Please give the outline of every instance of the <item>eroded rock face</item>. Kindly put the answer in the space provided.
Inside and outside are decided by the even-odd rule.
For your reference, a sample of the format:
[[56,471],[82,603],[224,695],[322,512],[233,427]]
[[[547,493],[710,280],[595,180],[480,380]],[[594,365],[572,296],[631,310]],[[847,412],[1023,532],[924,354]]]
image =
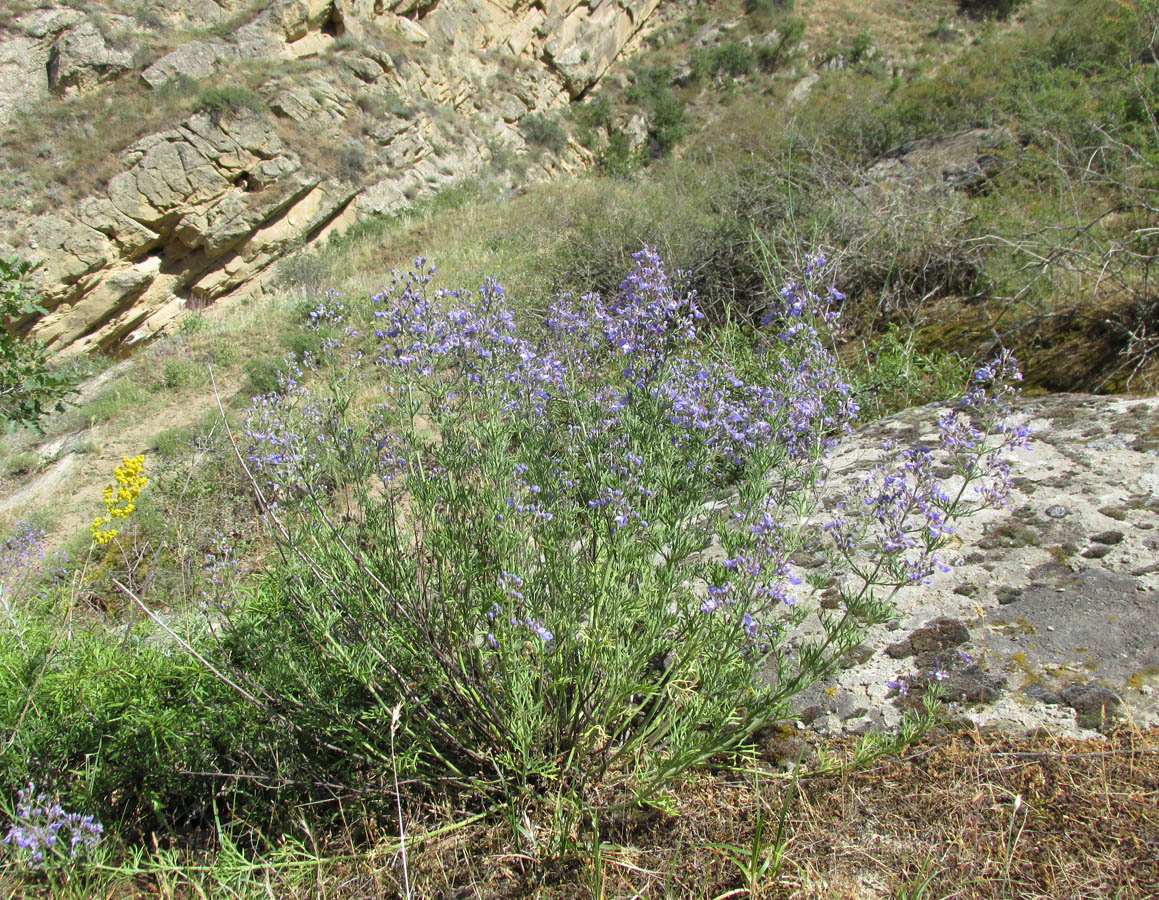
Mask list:
[[31,109],[49,97],[47,67],[51,49],[58,36],[67,29],[84,21],[86,16],[76,9],[61,7],[35,10],[20,17],[8,31],[0,30],[0,125],[5,124],[16,112]]
[[46,67],[49,88],[56,94],[61,96],[91,90],[101,82],[112,79],[133,66],[133,55],[130,51],[113,49],[108,44],[105,37],[93,22],[85,21],[63,32],[52,45]]
[[105,349],[129,338],[148,319],[158,328],[179,312],[184,295],[203,305],[248,283],[301,234],[318,230],[346,209],[357,189],[304,170],[299,159],[266,124],[255,117],[215,119],[200,113],[173,130],[149,136],[123,152],[124,171],[110,181],[106,196],[83,203],[74,217],[42,216],[30,223],[31,244],[44,251],[49,263],[38,275],[50,310],[34,331],[48,346]]
[[[119,150],[119,171],[99,191],[75,204],[30,217],[13,210],[5,219],[19,225],[3,241],[22,254],[43,262],[36,285],[49,314],[25,327],[56,350],[112,349],[142,341],[166,327],[188,306],[264,290],[272,264],[291,247],[328,235],[364,215],[388,214],[483,170],[497,151],[529,155],[519,124],[523,116],[552,110],[588,90],[626,48],[660,0],[610,0],[594,5],[566,0],[528,6],[514,0],[482,4],[464,0],[275,0],[256,8],[244,0],[150,0],[124,16],[116,0],[103,0],[85,12],[63,6],[30,12],[0,31],[0,122],[51,98],[98,92],[118,78],[140,92],[192,92],[228,85],[233,66],[268,67],[270,77],[234,107],[229,99]],[[560,153],[537,150],[510,180],[537,181],[587,165],[589,153],[573,142]],[[161,33],[167,36],[168,53],[137,52]],[[172,47],[173,34],[188,38]]]

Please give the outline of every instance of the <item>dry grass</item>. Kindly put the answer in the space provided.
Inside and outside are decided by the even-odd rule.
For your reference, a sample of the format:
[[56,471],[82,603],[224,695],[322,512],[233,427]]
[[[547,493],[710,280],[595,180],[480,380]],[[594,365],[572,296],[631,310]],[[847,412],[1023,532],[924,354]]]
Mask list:
[[[1142,732],[1125,727],[1104,738],[1072,741],[1041,733],[1026,737],[963,733],[935,738],[863,770],[801,778],[787,822],[787,860],[779,878],[766,883],[755,896],[770,898],[1075,898],[1154,898],[1159,893],[1159,730]],[[598,861],[603,896],[629,898],[720,897],[742,886],[738,871],[712,844],[750,845],[758,801],[776,818],[789,776],[764,775],[758,797],[747,773],[699,774],[672,794],[668,811],[635,810],[601,826],[602,853],[577,854],[547,865],[505,839],[503,829],[476,826],[413,851],[410,861],[416,896],[573,898],[589,896]],[[852,744],[838,743],[837,752],[851,752]]]
[[[626,801],[624,810],[599,822],[598,850],[590,821],[579,824],[570,836],[573,852],[551,855],[545,847],[552,833],[550,801],[515,813],[517,837],[508,818],[459,809],[408,817],[410,897],[467,900],[595,898],[723,898],[727,897],[926,900],[1038,900],[1146,900],[1159,894],[1159,730],[1141,731],[1125,726],[1103,737],[1080,740],[1054,737],[1043,732],[1021,737],[971,732],[937,735],[859,770],[846,765],[800,778],[786,818],[784,865],[749,893],[736,866],[717,845],[750,846],[759,803],[771,819],[765,834],[771,840],[791,777],[769,768],[777,755],[771,747],[753,756],[750,767],[696,772],[667,796],[661,808],[631,806],[628,792],[607,786],[592,801]],[[262,890],[235,895],[342,899],[406,897],[392,823],[384,816],[376,851],[347,842],[322,848],[311,835],[316,860],[295,874],[272,866],[257,880]],[[205,895],[183,889],[183,876],[168,873],[162,894],[175,897]],[[351,814],[347,834],[356,829],[374,841],[375,821]],[[139,878],[124,897],[159,895],[151,880]],[[840,739],[827,747],[840,758],[851,759],[856,743]],[[755,789],[752,769],[764,770]]]

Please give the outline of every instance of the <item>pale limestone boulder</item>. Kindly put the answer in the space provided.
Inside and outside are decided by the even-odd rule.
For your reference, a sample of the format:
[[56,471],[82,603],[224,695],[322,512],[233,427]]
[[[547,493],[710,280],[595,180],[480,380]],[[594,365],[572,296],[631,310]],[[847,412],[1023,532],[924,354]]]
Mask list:
[[158,89],[174,79],[183,78],[194,80],[206,78],[216,73],[220,65],[238,57],[236,48],[219,39],[205,41],[190,41],[162,57],[143,71],[141,77],[150,88]]
[[20,17],[12,31],[0,31],[0,126],[9,120],[19,111],[32,109],[50,96],[47,73],[47,64],[51,47],[58,34],[84,20],[84,13],[66,6],[34,10]]
[[[572,97],[578,96],[591,87],[607,69],[629,40],[659,4],[659,0],[629,0],[622,2],[605,1],[596,8],[590,9],[586,6],[578,6],[570,11],[558,26],[551,29],[551,36],[544,46],[545,53],[562,77]],[[549,6],[548,23],[553,18]]]
[[240,11],[244,7],[246,0],[149,0],[148,4],[142,4],[138,13],[138,20],[143,27],[156,28],[176,28],[203,27],[223,22],[230,16]]
[[52,45],[47,62],[47,76],[50,89],[56,94],[61,96],[89,91],[102,82],[113,79],[133,66],[133,54],[127,50],[115,50],[108,45],[104,36],[93,22],[85,21],[63,32]]
[[137,256],[157,245],[160,239],[159,234],[126,215],[107,197],[86,198],[78,207],[77,216],[81,223],[96,231],[105,235],[113,241],[122,255],[129,257]]
[[[113,261],[117,255],[104,235],[92,228],[57,215],[43,215],[33,219],[26,228],[26,245],[36,256],[45,262],[34,275],[40,285],[71,285]],[[44,305],[51,306],[52,295],[45,297]]]
[[[397,210],[484,170],[492,153],[482,135],[516,149],[525,146],[518,125],[524,115],[556,108],[586,79],[595,78],[629,41],[656,0],[604,0],[593,8],[565,0],[520,7],[506,0],[399,0],[274,0],[255,10],[244,0],[158,0],[137,16],[136,27],[156,30],[149,13],[184,27],[231,20],[236,26],[226,37],[191,41],[153,63],[142,75],[146,84],[157,88],[177,78],[211,79],[238,62],[326,54],[309,72],[276,76],[258,89],[276,115],[300,124],[290,132],[321,140],[321,152],[302,144],[305,166],[263,115],[199,115],[137,141],[119,155],[121,169],[101,194],[22,230],[27,240],[18,249],[49,258],[39,276],[53,317],[39,324],[56,348],[97,349],[144,340],[174,320],[186,303],[197,306],[264,290],[276,261],[303,239],[336,234],[361,215]],[[100,57],[97,34],[73,11],[47,11],[33,17],[45,67],[52,42],[67,49],[70,28],[95,39],[89,56]],[[576,170],[591,155],[573,143],[560,158],[540,158],[518,176],[499,176],[506,189]],[[322,180],[342,139],[368,144],[362,185]],[[195,23],[181,16],[201,1],[216,9]],[[407,38],[412,48],[400,53],[400,42],[382,35],[392,30]],[[151,258],[165,271],[146,279]],[[334,45],[339,36],[351,36],[357,44]]]
[[135,266],[109,271],[93,289],[75,304],[60,306],[41,321],[34,334],[48,346],[70,344],[95,330],[99,325],[133,304],[133,302],[157,276],[161,261],[159,257],[150,257]]

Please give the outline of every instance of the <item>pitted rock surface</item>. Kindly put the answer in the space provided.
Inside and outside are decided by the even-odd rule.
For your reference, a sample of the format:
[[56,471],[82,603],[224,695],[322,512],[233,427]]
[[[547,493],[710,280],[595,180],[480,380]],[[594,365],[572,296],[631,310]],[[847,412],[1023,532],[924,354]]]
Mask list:
[[[918,705],[931,686],[937,683],[953,715],[986,726],[1018,731],[1042,727],[1072,735],[1122,717],[1146,726],[1159,721],[1159,453],[1145,440],[1159,425],[1159,398],[1110,398],[1075,394],[1019,400],[1017,415],[1034,429],[1031,446],[1012,453],[1015,486],[1006,510],[987,510],[957,523],[955,539],[942,555],[953,569],[923,585],[904,588],[895,598],[897,622],[872,628],[862,651],[866,661],[845,668],[797,698],[796,709],[809,712],[812,729],[853,732],[897,723],[904,709]],[[834,488],[875,461],[882,438],[933,443],[938,405],[903,412],[862,429],[831,457],[829,474]]]

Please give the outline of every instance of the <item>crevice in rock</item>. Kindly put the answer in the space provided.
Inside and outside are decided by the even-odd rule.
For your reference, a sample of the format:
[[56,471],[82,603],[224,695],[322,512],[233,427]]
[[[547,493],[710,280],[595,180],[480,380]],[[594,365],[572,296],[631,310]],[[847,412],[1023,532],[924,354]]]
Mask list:
[[338,6],[335,4],[331,6],[329,14],[327,18],[323,23],[320,30],[324,34],[336,39],[342,37],[345,33],[345,26]]

